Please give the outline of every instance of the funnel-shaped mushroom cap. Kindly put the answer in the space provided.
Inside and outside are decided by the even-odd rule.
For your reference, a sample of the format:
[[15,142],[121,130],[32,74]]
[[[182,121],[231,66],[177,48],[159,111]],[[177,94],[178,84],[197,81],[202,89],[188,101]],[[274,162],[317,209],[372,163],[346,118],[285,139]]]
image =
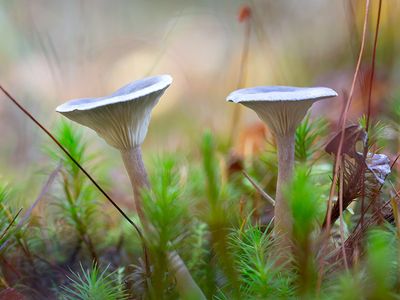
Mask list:
[[97,98],[87,98],[72,100],[57,107],[56,111],[74,121],[90,128],[97,132],[107,143],[116,148],[122,150],[130,149],[142,144],[147,133],[151,112],[153,108],[157,103],[160,97],[172,82],[172,77],[168,75],[161,75],[137,80],[121,88],[109,96]]
[[258,115],[270,128],[276,135],[285,135],[289,133],[293,133],[298,125],[304,117],[307,111],[315,101],[323,99],[337,96],[336,92],[330,88],[320,87],[306,88],[302,87],[276,86],[263,86],[259,87],[240,89],[233,92],[227,97],[227,101],[243,104],[255,111]]

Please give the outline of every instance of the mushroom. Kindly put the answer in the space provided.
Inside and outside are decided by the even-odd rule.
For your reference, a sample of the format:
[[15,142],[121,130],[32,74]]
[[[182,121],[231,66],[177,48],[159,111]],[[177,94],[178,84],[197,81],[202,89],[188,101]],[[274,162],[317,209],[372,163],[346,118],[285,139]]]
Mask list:
[[[143,213],[141,202],[141,189],[150,187],[146,170],[141,156],[141,145],[146,137],[152,109],[158,103],[159,99],[172,82],[172,77],[168,75],[159,75],[134,81],[118,90],[109,96],[97,98],[83,98],[69,101],[57,107],[56,111],[76,122],[92,129],[110,145],[119,150],[132,185],[136,209],[142,224],[147,231],[151,230]],[[183,261],[177,253],[168,253],[169,264],[178,282],[177,287],[182,297],[189,295],[194,299],[206,299],[202,292],[191,276]]]
[[71,100],[57,107],[56,111],[76,122],[92,129],[110,145],[117,149],[121,152],[122,158],[132,185],[136,210],[144,226],[145,225],[141,202],[140,192],[142,188],[149,187],[148,177],[143,163],[141,151],[141,145],[146,137],[152,109],[158,103],[159,99],[172,82],[172,77],[169,75],[159,75],[134,81],[130,83],[108,96],[97,98],[87,98]]
[[304,117],[306,113],[313,103],[319,100],[337,96],[337,93],[333,89],[322,87],[313,87],[309,88],[301,87],[277,86],[263,86],[257,87],[240,89],[233,92],[227,97],[227,101],[242,104],[255,111],[262,121],[266,123],[275,136],[278,152],[278,176],[276,196],[275,201],[274,224],[274,233],[283,246],[290,246],[289,237],[291,233],[292,222],[288,204],[283,195],[283,186],[291,180],[294,166],[295,134],[295,130]]

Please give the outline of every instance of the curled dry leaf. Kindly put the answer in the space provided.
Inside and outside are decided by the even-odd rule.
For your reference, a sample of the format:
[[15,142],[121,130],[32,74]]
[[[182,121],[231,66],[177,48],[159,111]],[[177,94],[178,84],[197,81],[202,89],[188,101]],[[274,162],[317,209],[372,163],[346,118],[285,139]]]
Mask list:
[[[367,141],[367,134],[362,128],[357,125],[351,125],[345,128],[343,143],[341,153],[346,154],[352,158],[359,158],[361,154],[356,151],[356,146],[357,142],[361,141],[364,147]],[[325,151],[329,154],[337,155],[338,150],[339,146],[341,137],[341,131],[334,136],[326,146]]]
[[[390,162],[387,156],[383,154],[368,153],[365,158],[362,152],[357,151],[357,143],[362,143],[363,149],[366,145],[367,141],[367,134],[364,129],[356,125],[352,125],[345,128],[342,147],[342,162],[344,179],[343,186],[343,210],[345,210],[353,201],[362,196],[373,198],[380,189],[389,173],[390,173]],[[337,155],[341,137],[341,132],[338,132],[326,146],[325,151],[330,154]],[[339,203],[337,202],[332,206],[331,225],[339,218],[340,214]],[[327,219],[325,219],[322,227],[326,226]]]

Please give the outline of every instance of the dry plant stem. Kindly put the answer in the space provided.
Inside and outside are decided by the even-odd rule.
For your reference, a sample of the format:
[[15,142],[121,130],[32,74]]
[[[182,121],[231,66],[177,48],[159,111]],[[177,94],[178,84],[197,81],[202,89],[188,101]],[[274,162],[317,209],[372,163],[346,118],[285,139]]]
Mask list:
[[[378,11],[374,41],[373,52],[372,56],[371,69],[369,81],[368,100],[367,112],[366,127],[366,132],[369,132],[371,112],[372,96],[372,91],[375,69],[375,64],[377,44],[378,36],[379,32],[380,18],[381,12],[382,0],[379,1]],[[364,182],[363,180],[362,187],[361,212],[361,227],[365,226],[364,225],[365,205],[365,189]],[[367,140],[364,149],[364,161],[366,158],[368,153],[369,145],[369,140],[367,135]],[[365,167],[363,164],[362,174],[364,177]]]
[[[241,88],[245,84],[247,76],[247,67],[248,63],[249,49],[251,33],[251,20],[247,20],[245,26],[246,24],[243,47],[241,58],[239,74],[237,85],[237,88]],[[234,107],[230,129],[229,138],[229,143],[230,145],[233,141],[234,134],[236,133],[240,123],[241,115],[241,106],[238,105]]]
[[262,198],[269,202],[272,206],[275,206],[275,200],[262,189],[248,174],[246,171],[242,171],[242,172],[245,177],[253,186],[259,194],[260,196],[261,194]]
[[347,115],[351,104],[353,95],[361,64],[363,54],[365,46],[366,33],[367,29],[367,24],[370,2],[370,0],[366,0],[366,7],[361,45],[355,72],[354,74],[350,91],[343,114],[343,117],[341,121],[341,132],[342,132],[336,157],[335,162],[334,175],[330,191],[328,202],[327,224],[328,224],[326,231],[328,233],[330,232],[331,224],[330,225],[331,217],[331,212],[332,200],[335,189],[336,183],[337,185],[339,166],[339,157],[341,156],[342,152]]
[[321,252],[322,252],[321,258],[319,263],[320,267],[318,274],[317,287],[316,286],[318,296],[322,284],[322,280],[324,269],[324,265],[323,261],[327,240],[331,227],[331,215],[332,201],[338,179],[339,163],[339,157],[341,157],[344,140],[344,136],[347,117],[348,113],[351,103],[360,68],[365,46],[366,35],[368,22],[368,18],[370,5],[370,0],[366,0],[365,12],[361,44],[356,67],[352,82],[350,91],[345,108],[343,112],[343,117],[340,124],[342,132],[335,161],[333,178],[331,186],[330,191],[327,208],[327,225],[324,236],[324,239]]
[[141,190],[144,188],[149,188],[150,186],[147,173],[142,159],[141,146],[136,147],[131,149],[125,150],[121,150],[121,153],[124,164],[131,182],[132,188],[133,190],[135,207],[139,217],[142,224],[146,229],[147,226],[147,222],[143,213],[142,203],[141,196]]
[[[379,31],[380,19],[382,3],[382,0],[379,0],[376,26],[374,40],[373,52],[372,56],[371,69],[368,88],[368,98],[367,113],[366,124],[367,140],[364,147],[363,156],[364,162],[366,159],[368,154],[369,144],[368,132],[369,132],[371,112],[372,98],[372,90],[374,78],[375,70],[375,63],[376,57],[377,43]],[[361,215],[360,222],[362,228],[364,225],[364,216],[366,212],[365,209],[365,184],[362,180],[362,187],[361,210]],[[363,164],[361,173],[364,178],[365,175],[365,165]]]
[[290,249],[290,240],[292,225],[292,220],[289,205],[283,194],[283,187],[291,180],[294,166],[294,144],[295,142],[294,133],[289,133],[284,136],[276,136],[276,140],[278,151],[278,174],[277,189],[275,203],[274,235],[278,237],[278,242],[281,253],[287,253]]

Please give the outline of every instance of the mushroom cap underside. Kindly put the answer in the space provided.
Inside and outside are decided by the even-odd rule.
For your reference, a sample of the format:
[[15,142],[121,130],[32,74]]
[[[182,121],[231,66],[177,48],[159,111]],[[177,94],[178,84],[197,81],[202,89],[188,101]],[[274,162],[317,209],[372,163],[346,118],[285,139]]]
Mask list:
[[240,89],[233,92],[227,97],[227,101],[236,103],[247,102],[273,102],[302,101],[313,100],[315,101],[326,98],[334,97],[338,95],[334,90],[329,88],[323,87],[302,87],[280,86],[258,86],[260,87],[255,87]]
[[301,122],[309,109],[315,101],[311,100],[307,100],[303,101],[272,102],[262,102],[252,101],[241,103],[245,106],[251,109],[256,112],[260,119],[266,123],[270,129],[275,135],[280,136],[290,135],[294,133],[297,127]]
[[118,103],[141,99],[145,96],[160,91],[165,90],[172,82],[172,77],[169,75],[160,75],[149,77],[134,81],[124,86],[108,96],[93,98],[83,98],[71,100],[57,107],[56,111],[61,113],[70,112],[78,110],[80,111],[89,110],[106,106],[118,104]]
[[233,92],[227,97],[227,101],[241,104],[254,110],[257,114],[270,128],[277,136],[283,136],[293,134],[297,127],[304,117],[308,110],[314,102],[323,99],[337,96],[337,93],[332,89],[324,87],[301,87],[279,86],[261,86],[257,87],[240,89]]
[[123,87],[111,95],[106,97],[72,100],[58,107],[57,111],[73,121],[92,129],[109,144],[114,147],[121,150],[131,149],[141,145],[145,138],[150,120],[152,110],[172,81],[171,75],[162,75],[147,78],[135,81]]

